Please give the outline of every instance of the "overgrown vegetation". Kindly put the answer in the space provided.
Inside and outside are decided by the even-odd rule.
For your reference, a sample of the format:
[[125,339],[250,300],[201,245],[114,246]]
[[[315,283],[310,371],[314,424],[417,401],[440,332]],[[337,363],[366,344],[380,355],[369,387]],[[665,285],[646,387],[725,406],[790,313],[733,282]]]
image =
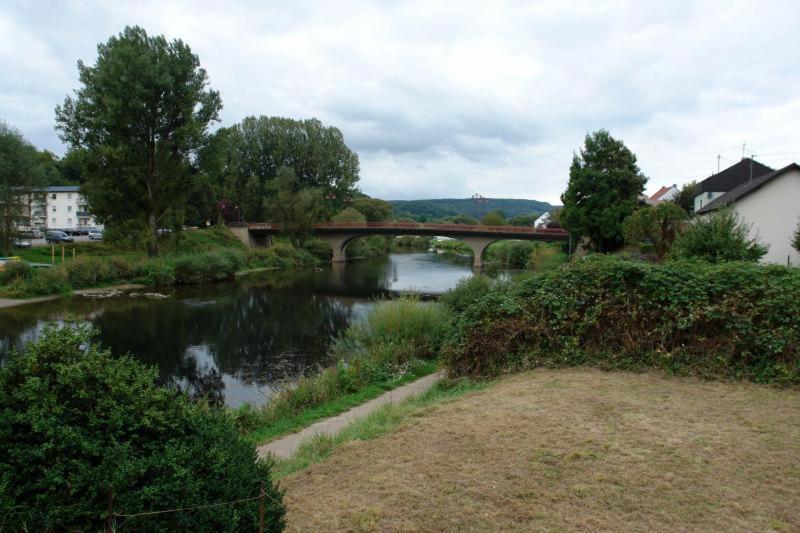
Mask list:
[[[157,370],[143,366],[128,356],[116,357],[91,342],[91,330],[77,325],[59,327],[48,326],[38,340],[28,343],[24,355],[13,354],[0,370],[0,529],[20,531],[103,530],[109,507],[116,513],[131,514],[146,511],[191,507],[254,498],[262,483],[266,492],[266,522],[268,531],[280,531],[284,526],[282,494],[271,481],[270,465],[256,461],[255,448],[240,437],[230,416],[201,402],[192,402],[179,392],[156,385]],[[257,499],[236,504],[165,514],[132,518],[129,527],[134,530],[199,530],[228,531],[255,530],[259,519]]]
[[[11,262],[0,276],[0,296],[14,298],[67,293],[71,290],[128,282],[157,286],[162,285],[203,283],[232,278],[238,270],[258,268],[290,268],[315,264],[319,261],[308,252],[284,243],[275,243],[272,247],[263,249],[247,249],[225,229],[218,228],[212,230],[194,231],[164,239],[161,248],[164,255],[149,260],[142,254],[116,248],[106,243],[89,243],[76,246],[77,257],[73,260],[68,253],[64,262],[54,267],[32,269],[24,262]],[[50,248],[38,248],[26,251],[26,259],[36,262],[50,261]]]
[[783,384],[800,384],[800,269],[735,262],[715,264],[684,261],[655,265],[597,255],[544,275],[521,276],[508,284],[500,284],[465,308],[443,350],[445,365],[456,375],[489,375],[537,366],[590,365],[606,368],[639,369],[656,367],[680,374],[740,379]]
[[750,236],[751,226],[742,221],[735,212],[729,209],[724,209],[713,213],[709,216],[698,217],[676,238],[670,252],[670,257],[678,259],[695,258],[711,262],[734,261],[757,261],[767,253],[768,247]]
[[438,354],[451,320],[451,315],[444,306],[436,303],[425,303],[413,298],[399,299],[379,302],[365,320],[349,327],[344,334],[333,343],[330,351],[335,364],[316,375],[301,379],[295,384],[273,395],[265,405],[258,409],[246,407],[236,412],[239,426],[243,432],[253,432],[254,440],[263,440],[292,429],[311,422],[318,417],[304,414],[307,410],[327,405],[319,411],[325,415],[333,414],[331,407],[344,410],[353,403],[345,397],[372,387],[374,392],[397,386],[412,377],[417,377],[432,372],[435,367],[431,362]]

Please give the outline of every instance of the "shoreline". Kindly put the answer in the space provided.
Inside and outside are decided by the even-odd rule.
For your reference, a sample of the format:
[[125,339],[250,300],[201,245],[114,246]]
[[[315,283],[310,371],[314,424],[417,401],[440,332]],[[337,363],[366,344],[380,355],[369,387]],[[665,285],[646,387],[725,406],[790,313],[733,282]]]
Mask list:
[[109,290],[111,289],[122,290],[142,289],[152,287],[148,285],[125,283],[91,288],[74,290],[67,294],[59,294],[35,297],[27,299],[22,299],[0,298],[0,309],[5,309],[30,304],[46,302],[77,295],[91,294]]

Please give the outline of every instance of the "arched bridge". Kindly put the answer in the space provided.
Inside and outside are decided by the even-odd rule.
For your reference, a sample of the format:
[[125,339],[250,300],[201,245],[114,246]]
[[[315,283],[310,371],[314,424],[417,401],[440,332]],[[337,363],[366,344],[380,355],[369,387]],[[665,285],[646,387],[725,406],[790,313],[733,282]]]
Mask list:
[[[332,262],[345,261],[345,249],[348,243],[357,238],[372,235],[381,235],[400,236],[404,235],[423,236],[443,236],[455,238],[469,245],[474,253],[474,267],[481,267],[483,251],[492,243],[501,240],[522,240],[556,242],[564,242],[569,240],[569,233],[562,229],[536,228],[526,227],[423,223],[403,222],[370,222],[364,223],[328,222],[315,225],[314,230],[315,235],[328,241],[333,249]],[[268,223],[252,223],[232,226],[231,230],[247,245],[253,247],[270,245],[272,235],[281,233],[281,229],[276,225]]]

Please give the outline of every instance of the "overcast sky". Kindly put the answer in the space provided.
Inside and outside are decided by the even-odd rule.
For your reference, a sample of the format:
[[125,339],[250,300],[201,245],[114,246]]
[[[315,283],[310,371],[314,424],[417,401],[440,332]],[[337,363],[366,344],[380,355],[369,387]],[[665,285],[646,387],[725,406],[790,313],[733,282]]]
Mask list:
[[21,130],[33,145],[64,153],[54,128],[54,107],[77,87],[77,59],[94,64],[97,44],[128,25],[141,25],[150,33],[183,39],[193,48],[223,100],[222,125],[232,125],[248,115],[276,115],[297,118],[315,117],[340,129],[361,160],[361,190],[373,196],[390,199],[483,196],[529,198],[557,203],[567,180],[572,154],[590,131],[605,127],[637,154],[651,193],[663,185],[704,178],[716,170],[718,153],[725,167],[742,157],[742,143],[765,164],[778,167],[800,159],[800,37],[800,1],[749,2],[545,1],[358,2],[342,1],[240,2],[94,1],[47,2],[3,0],[0,9],[0,118]]

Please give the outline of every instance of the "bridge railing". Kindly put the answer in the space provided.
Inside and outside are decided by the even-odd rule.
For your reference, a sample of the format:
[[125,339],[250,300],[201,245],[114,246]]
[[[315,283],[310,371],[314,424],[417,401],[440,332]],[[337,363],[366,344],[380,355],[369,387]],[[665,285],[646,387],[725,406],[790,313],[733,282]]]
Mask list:
[[[472,225],[462,224],[448,224],[401,222],[327,222],[314,225],[316,229],[387,229],[412,230],[416,229],[437,230],[445,232],[475,232],[531,235],[535,234],[554,235],[568,235],[566,230],[558,228],[540,228],[509,226]],[[255,230],[280,230],[279,226],[269,223],[248,223],[247,228]]]

